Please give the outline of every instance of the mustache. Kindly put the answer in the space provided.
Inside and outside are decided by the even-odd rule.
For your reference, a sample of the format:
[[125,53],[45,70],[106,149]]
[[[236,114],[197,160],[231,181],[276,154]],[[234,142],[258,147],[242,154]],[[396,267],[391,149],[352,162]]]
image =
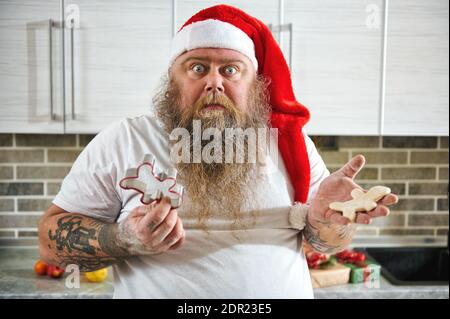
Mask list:
[[182,117],[187,120],[197,119],[201,119],[203,117],[202,110],[210,105],[218,105],[223,107],[223,111],[228,113],[231,117],[238,120],[244,117],[244,114],[234,102],[224,94],[210,93],[198,99],[191,108],[187,108],[183,113]]
[[[263,76],[257,76],[247,92],[248,97],[244,105],[236,104],[231,100],[225,92],[219,92],[215,91],[207,92],[195,101],[188,104],[183,103],[182,91],[180,86],[175,79],[171,78],[167,75],[163,75],[159,86],[152,99],[152,104],[157,117],[162,123],[165,129],[168,133],[172,132],[175,128],[184,128],[189,129],[193,121],[197,119],[205,123],[205,127],[223,126],[222,123],[227,127],[251,127],[270,126],[270,98],[267,89],[271,81],[267,78]],[[215,109],[207,110],[203,109],[209,104],[214,104],[221,105],[224,109],[216,110]],[[188,91],[184,94],[190,94]]]

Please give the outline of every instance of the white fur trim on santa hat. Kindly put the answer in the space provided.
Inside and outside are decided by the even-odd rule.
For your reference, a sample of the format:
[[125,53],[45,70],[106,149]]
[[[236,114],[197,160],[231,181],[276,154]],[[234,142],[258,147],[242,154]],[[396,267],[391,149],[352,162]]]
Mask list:
[[179,31],[173,38],[169,62],[170,67],[178,56],[187,51],[199,48],[222,48],[235,50],[243,54],[249,58],[255,67],[255,73],[258,69],[258,63],[255,54],[254,43],[248,35],[240,29],[229,23],[214,19],[207,19],[209,20],[200,21],[189,24]]

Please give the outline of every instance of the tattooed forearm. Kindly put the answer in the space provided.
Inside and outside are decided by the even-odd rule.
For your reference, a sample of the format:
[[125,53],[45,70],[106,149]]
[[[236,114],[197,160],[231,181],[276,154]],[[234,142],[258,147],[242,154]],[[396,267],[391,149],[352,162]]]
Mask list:
[[[126,248],[122,246],[117,234],[117,224],[113,224],[103,223],[97,220],[84,216],[76,214],[68,214],[61,217],[58,216],[56,222],[56,228],[50,226],[48,230],[47,245],[52,254],[51,259],[60,266],[65,266],[69,264],[75,264],[79,266],[81,271],[90,271],[97,270],[118,262],[122,260],[130,255]],[[52,252],[53,246],[55,248]]]
[[57,249],[61,251],[65,249],[70,253],[73,251],[80,251],[90,255],[95,255],[95,248],[90,244],[89,240],[96,240],[96,228],[88,228],[81,226],[83,218],[77,216],[69,215],[58,219],[57,226],[54,236],[51,230],[48,231],[49,240],[55,240]]
[[329,253],[333,252],[337,250],[338,246],[329,243],[320,237],[320,233],[319,229],[311,225],[307,217],[306,220],[306,224],[304,230],[304,236],[306,240],[316,251],[324,253]]
[[60,265],[64,266],[64,267],[70,264],[74,264],[78,265],[81,272],[87,272],[96,270],[104,268],[116,263],[120,261],[120,258],[112,257],[98,257],[100,256],[93,257],[89,257],[76,255],[57,254],[57,259]]
[[313,223],[310,222],[309,218],[306,218],[306,224],[304,230],[304,236],[307,242],[318,252],[329,254],[334,254],[346,248],[350,243],[356,230],[356,226],[354,224],[344,225],[334,224],[329,222],[317,221]]
[[108,224],[102,224],[98,233],[98,242],[100,247],[103,252],[109,255],[114,256],[125,256],[130,255],[128,251],[119,239],[116,225],[113,226]]

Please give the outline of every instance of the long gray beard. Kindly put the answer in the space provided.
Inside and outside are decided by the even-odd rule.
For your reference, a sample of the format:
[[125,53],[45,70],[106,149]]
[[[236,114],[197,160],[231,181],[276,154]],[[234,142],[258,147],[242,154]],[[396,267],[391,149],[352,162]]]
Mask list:
[[[211,216],[220,216],[231,220],[231,229],[249,228],[253,226],[256,221],[255,215],[250,223],[244,220],[242,212],[244,207],[250,207],[251,201],[255,199],[254,188],[250,186],[257,183],[259,162],[253,163],[226,163],[224,159],[219,163],[206,163],[202,161],[198,163],[173,163],[179,172],[178,180],[184,185],[189,204],[186,210],[187,217],[196,218],[200,228],[208,230],[207,222]],[[202,131],[210,127],[219,129],[222,133],[222,151],[227,143],[232,146],[235,154],[240,151],[248,155],[248,144],[238,145],[235,140],[227,141],[224,132],[225,128],[253,128],[257,133],[259,128],[267,128],[270,108],[268,103],[267,88],[268,83],[262,78],[257,78],[251,89],[250,100],[247,107],[247,111],[243,119],[238,119],[225,112],[225,116],[213,116],[201,118]],[[177,86],[165,77],[162,81],[161,90],[154,96],[153,103],[157,116],[161,120],[169,134],[174,129],[180,127],[186,128],[191,136],[190,154],[193,154],[193,135],[192,118],[185,119],[178,106],[180,102]],[[202,141],[202,149],[210,141]],[[263,151],[257,147],[256,152]],[[177,141],[172,141],[172,147]]]

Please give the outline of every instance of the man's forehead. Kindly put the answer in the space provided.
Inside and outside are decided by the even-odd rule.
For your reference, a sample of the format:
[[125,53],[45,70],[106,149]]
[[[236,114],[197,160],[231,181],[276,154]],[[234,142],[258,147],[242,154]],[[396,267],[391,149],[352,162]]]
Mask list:
[[207,62],[226,63],[237,62],[241,63],[250,67],[252,64],[249,58],[243,54],[237,51],[231,49],[215,48],[202,48],[188,51],[178,57],[179,63],[183,64],[189,61],[194,60],[198,60]]

